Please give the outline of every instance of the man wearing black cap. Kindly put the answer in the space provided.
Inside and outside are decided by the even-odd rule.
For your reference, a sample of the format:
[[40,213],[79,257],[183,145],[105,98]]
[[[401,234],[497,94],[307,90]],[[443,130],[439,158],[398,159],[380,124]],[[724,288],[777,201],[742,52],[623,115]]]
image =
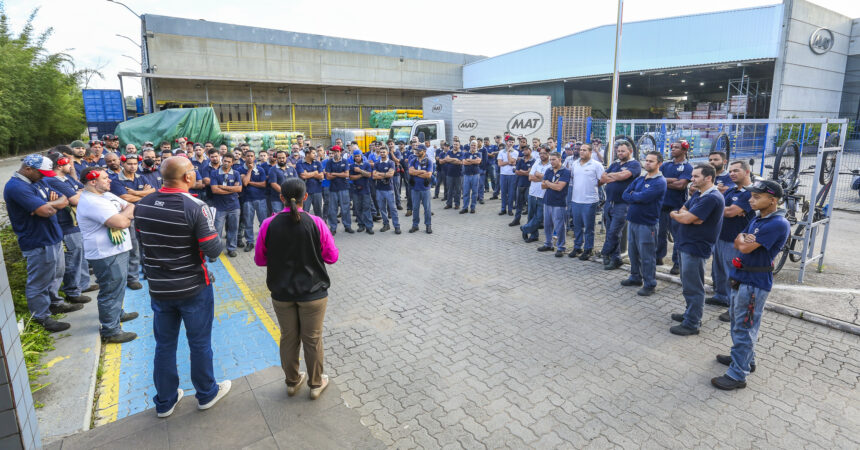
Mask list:
[[746,376],[755,370],[755,347],[765,303],[773,284],[773,260],[780,252],[790,233],[790,225],[784,216],[785,210],[778,209],[779,201],[784,194],[780,184],[771,180],[760,180],[746,189],[751,192],[750,205],[758,214],[749,223],[743,233],[739,234],[733,244],[740,254],[734,261],[730,276],[733,281],[733,295],[730,309],[731,325],[731,333],[733,344],[730,355],[717,355],[717,362],[729,365],[727,373],[711,380],[712,385],[723,390],[731,390],[746,387]]

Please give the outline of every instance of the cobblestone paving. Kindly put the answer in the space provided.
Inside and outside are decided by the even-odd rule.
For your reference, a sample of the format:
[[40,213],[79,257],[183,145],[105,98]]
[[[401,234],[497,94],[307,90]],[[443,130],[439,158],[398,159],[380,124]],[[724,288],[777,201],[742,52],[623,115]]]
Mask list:
[[[657,294],[645,299],[618,285],[625,273],[602,271],[602,265],[535,252],[537,244],[524,244],[515,228],[506,227],[511,218],[496,216],[498,204],[489,201],[474,215],[445,211],[434,201],[433,235],[384,233],[335,236],[341,252],[340,261],[329,269],[332,280],[325,333],[326,367],[348,405],[359,410],[362,420],[383,443],[400,448],[550,448],[671,447],[860,448],[860,338],[778,314],[765,314],[758,350],[758,370],[748,378],[748,388],[728,393],[711,388],[708,380],[725,372],[713,357],[730,349],[729,326],[716,318],[721,311],[708,306],[700,336],[680,337],[669,334],[670,314],[684,309],[679,286],[660,282]],[[254,266],[249,254],[242,253],[232,262],[272,316],[264,270]]]

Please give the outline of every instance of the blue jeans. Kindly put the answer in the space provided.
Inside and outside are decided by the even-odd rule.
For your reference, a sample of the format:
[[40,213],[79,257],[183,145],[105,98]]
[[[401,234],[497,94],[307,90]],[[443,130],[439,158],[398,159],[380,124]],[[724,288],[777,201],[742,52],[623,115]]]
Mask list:
[[59,243],[21,252],[27,261],[27,278],[25,293],[29,310],[34,318],[40,320],[44,319],[50,315],[49,308],[52,303],[58,303],[63,300],[57,295],[65,270],[65,262],[62,250],[62,244]]
[[195,396],[200,404],[205,404],[215,398],[219,389],[214,376],[211,336],[214,314],[214,297],[212,285],[208,285],[193,297],[181,300],[161,301],[152,298],[151,305],[153,312],[153,334],[156,342],[154,361],[153,378],[157,393],[153,398],[158,413],[167,412],[177,401],[177,389],[179,385],[179,379],[176,361],[176,353],[180,326],[183,321],[190,352],[191,381],[196,392]]
[[488,176],[494,197],[498,197],[500,193],[501,182],[500,181],[500,170],[497,164],[491,164],[488,170]]
[[302,207],[304,211],[310,213],[311,206],[313,209],[313,214],[321,218],[325,217],[323,209],[323,193],[321,192],[309,194]]
[[[667,255],[668,249],[668,235],[670,232],[673,236],[677,236],[676,230],[677,224],[669,215],[671,211],[681,209],[670,209],[662,208],[659,220],[657,251],[656,255],[657,259],[662,259]],[[677,246],[673,245],[673,250],[671,255],[673,264],[678,264],[680,260],[678,253]]]
[[280,212],[284,209],[284,204],[279,200],[281,199],[272,199],[271,202],[272,210],[273,214],[276,214]]
[[655,253],[657,232],[658,224],[648,225],[628,222],[628,253],[631,267],[630,274],[630,279],[634,281],[644,281],[644,287],[648,287],[652,288],[656,286],[656,258]]
[[626,216],[628,208],[628,204],[621,202],[607,202],[604,207],[604,222],[606,224],[606,238],[602,250],[602,254],[616,260],[620,258],[621,240],[622,233],[626,223]]
[[593,250],[594,244],[594,232],[596,213],[598,203],[583,204],[571,202],[574,226],[574,249],[583,249],[583,242],[585,251]]
[[556,243],[557,250],[564,250],[565,239],[566,235],[565,230],[564,212],[566,208],[563,206],[552,206],[544,205],[544,211],[545,241],[545,246],[550,247],[552,246],[552,236],[555,231],[558,235]]
[[[445,184],[446,180],[446,176],[439,174],[438,171],[434,171],[434,176],[438,176],[438,181],[435,185],[434,190],[434,197],[438,197],[441,187]],[[442,199],[447,198],[447,187],[446,185],[445,193]]]
[[[750,365],[755,359],[754,349],[757,339],[764,307],[769,292],[747,284],[740,284],[738,290],[733,292],[732,303],[730,309],[732,346],[731,351],[732,362],[726,374],[730,378],[740,381],[745,381],[746,376],[750,373]],[[751,321],[746,321],[750,305],[753,306]]]
[[67,297],[72,297],[81,295],[82,290],[89,287],[90,281],[89,266],[84,256],[84,252],[81,232],[77,232],[64,235],[63,241],[66,249],[64,257],[65,267],[63,278],[63,290]]
[[679,253],[681,262],[680,267],[680,274],[682,285],[682,291],[686,304],[686,309],[682,325],[691,329],[699,329],[703,313],[705,293],[704,284],[704,268],[706,259],[681,251]]
[[500,175],[501,193],[501,212],[513,212],[515,196],[516,194],[515,190],[516,186],[516,175]]
[[394,199],[397,207],[400,208],[401,206],[401,194],[400,196],[402,182],[401,181],[402,178],[401,175],[395,172],[395,174],[393,177],[393,183],[394,191],[393,189]]
[[445,183],[446,206],[453,206],[452,205],[459,207],[460,202],[463,189],[463,176],[447,176]]
[[123,252],[109,257],[88,261],[93,270],[99,285],[99,290],[97,298],[97,304],[99,312],[100,332],[101,336],[108,337],[121,333],[120,318],[123,311],[123,305],[130,252]]
[[422,206],[424,210],[424,221],[425,225],[431,225],[431,194],[430,190],[413,190],[411,191],[412,197],[412,202],[414,209],[413,208],[412,223],[413,227],[418,227],[420,222],[419,213]]
[[245,238],[246,242],[252,244],[254,241],[254,221],[255,213],[261,225],[267,216],[267,207],[265,198],[258,200],[246,200],[242,207],[244,211],[245,231]]
[[331,191],[329,195],[328,219],[328,223],[330,230],[335,231],[337,228],[338,220],[337,215],[339,209],[341,214],[341,220],[345,229],[351,228],[350,199],[350,193],[348,189],[347,190],[337,191]]
[[127,283],[135,282],[139,282],[140,272],[141,250],[137,234],[134,219],[128,229],[132,245],[132,249],[129,253],[128,260],[127,279]]
[[474,175],[465,175],[463,179],[464,185],[462,199],[463,208],[466,209],[470,208],[474,209],[476,206],[478,198],[482,197],[483,190],[480,185],[480,177],[479,173]]
[[362,193],[357,193],[354,198],[355,200],[355,211],[358,218],[358,225],[364,227],[369,230],[373,228],[373,223],[371,213],[371,204],[372,202],[370,193],[368,189],[364,189]]
[[383,224],[385,226],[389,226],[389,216],[396,230],[400,227],[399,218],[395,203],[394,191],[388,190],[377,189],[377,202],[379,206]]
[[730,305],[731,288],[729,278],[729,272],[732,266],[732,259],[740,254],[734,247],[733,242],[729,242],[717,239],[714,248],[711,274],[715,292],[714,297],[726,306]]
[[484,200],[484,192],[487,187],[487,169],[479,169],[479,173],[478,200]]
[[523,214],[527,214],[527,203],[529,195],[528,196],[529,186],[517,186],[513,189],[515,189],[515,221],[519,221]]
[[226,247],[228,251],[232,251],[236,249],[237,245],[237,239],[239,223],[240,210],[237,209],[230,211],[217,210],[215,218],[215,227],[220,237],[222,234],[226,221]]
[[543,198],[533,196],[529,196],[528,201],[528,219],[526,224],[521,228],[524,234],[529,235],[530,238],[537,239],[539,234],[539,227],[543,225],[544,209]]

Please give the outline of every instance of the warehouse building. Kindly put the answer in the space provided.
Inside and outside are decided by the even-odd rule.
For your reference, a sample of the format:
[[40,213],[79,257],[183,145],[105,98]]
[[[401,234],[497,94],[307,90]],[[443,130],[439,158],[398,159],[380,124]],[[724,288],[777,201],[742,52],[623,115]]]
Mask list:
[[[276,129],[293,130],[324,136],[333,128],[367,127],[371,108],[420,108],[422,97],[452,91],[550,95],[554,106],[573,105],[590,107],[595,118],[609,115],[615,25],[606,25],[493,57],[457,53],[147,14],[142,16],[144,71],[119,75],[145,78],[145,96],[149,111],[172,107],[213,106],[224,130]],[[619,118],[703,118],[701,104],[708,104],[706,117],[776,118],[781,117],[847,117],[860,120],[860,22],[803,0],[786,0],[778,5],[625,23],[620,53]]]

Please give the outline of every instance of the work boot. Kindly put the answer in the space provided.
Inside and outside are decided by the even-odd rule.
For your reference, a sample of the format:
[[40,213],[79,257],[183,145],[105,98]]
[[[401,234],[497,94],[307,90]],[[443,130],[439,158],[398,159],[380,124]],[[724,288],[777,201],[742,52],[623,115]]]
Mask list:
[[123,312],[120,317],[120,322],[126,322],[132,320],[133,320],[139,317],[139,314],[136,312],[128,312],[130,313]]
[[593,253],[593,251],[589,249],[589,250],[584,251],[580,257],[578,258],[582,261],[588,261],[591,257]]
[[432,234],[433,231],[432,230],[431,225],[427,225],[426,228],[426,234]]
[[700,330],[696,329],[689,328],[683,325],[678,325],[670,327],[670,333],[676,335],[683,336],[698,335]]
[[353,229],[349,228],[345,228],[344,231],[349,234],[353,234],[355,231]]
[[643,284],[644,283],[640,280],[633,280],[629,278],[623,280],[619,283],[623,286],[642,286]]
[[411,233],[417,232],[420,229],[416,226],[414,226],[410,228],[408,232]]
[[380,232],[385,232],[390,230],[390,226],[387,224],[385,224],[380,230]]
[[228,256],[231,257],[235,257],[237,256],[237,252],[234,250],[229,250],[227,253]]
[[142,289],[142,284],[138,281],[132,281],[127,283],[127,287],[130,289],[134,290],[138,290]]
[[41,320],[37,319],[32,319],[37,323],[41,325],[45,330],[51,333],[59,332],[66,330],[70,328],[70,324],[66,322],[62,322],[54,320],[50,317],[47,317]]
[[400,233],[401,235],[401,229],[400,227],[396,227],[395,230],[395,234],[399,235]]
[[642,287],[641,289],[637,291],[637,295],[642,296],[648,296],[652,295],[655,291],[655,287]]
[[575,249],[569,253],[568,256],[570,258],[575,258],[579,256],[583,252],[582,249]]
[[90,302],[92,300],[91,297],[82,295],[77,295],[79,296],[66,296],[66,301],[70,303],[82,304]]
[[[719,354],[715,357],[718,363],[728,366],[732,364],[732,359],[730,355],[725,355]],[[754,373],[756,370],[756,363],[751,361],[750,366],[750,373]]]
[[120,331],[119,333],[112,336],[106,337],[102,337],[102,341],[105,343],[115,343],[117,344],[129,342],[137,338],[137,334],[132,332]]
[[459,211],[459,214],[464,214],[468,213],[468,209],[466,208],[464,208]]
[[245,252],[250,252],[254,250],[254,244],[252,243],[248,243],[245,248],[244,251]]
[[672,268],[670,270],[670,274],[675,275],[679,275],[680,273],[680,268],[677,264],[673,264]]
[[412,210],[407,210],[405,214],[406,217],[408,217],[412,215]]
[[718,389],[727,391],[744,388],[746,387],[746,381],[741,381],[735,380],[730,377],[725,375],[718,377],[711,379],[711,384]]
[[56,314],[67,313],[79,310],[83,308],[83,304],[72,304],[65,302],[61,302],[54,304],[50,305],[49,309],[51,314]]
[[82,293],[85,293],[95,291],[99,289],[99,285],[94,283],[95,284],[92,284],[88,287],[87,288],[82,290]]

